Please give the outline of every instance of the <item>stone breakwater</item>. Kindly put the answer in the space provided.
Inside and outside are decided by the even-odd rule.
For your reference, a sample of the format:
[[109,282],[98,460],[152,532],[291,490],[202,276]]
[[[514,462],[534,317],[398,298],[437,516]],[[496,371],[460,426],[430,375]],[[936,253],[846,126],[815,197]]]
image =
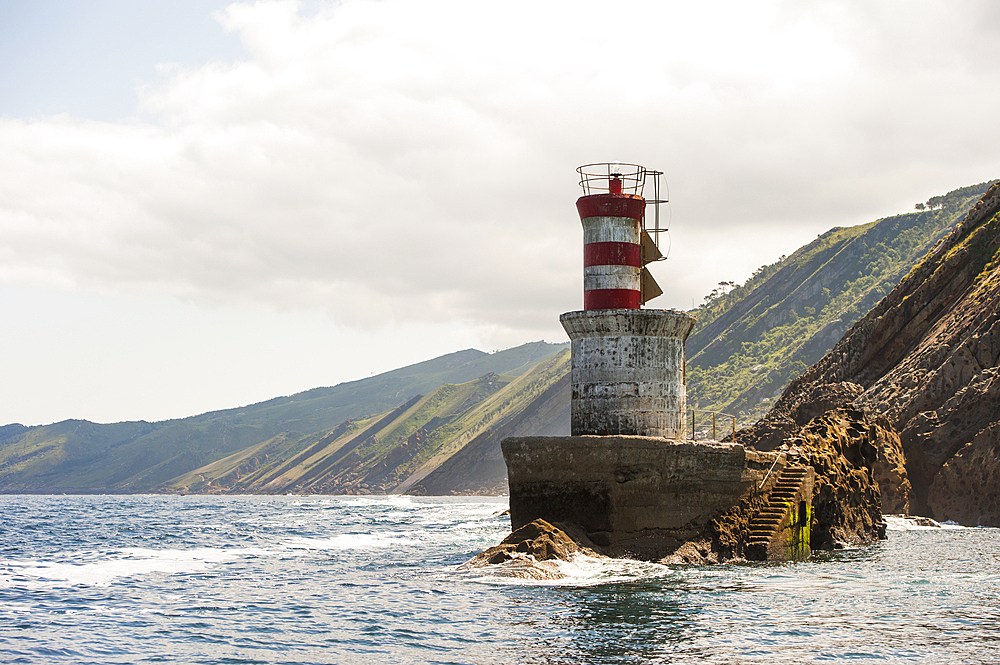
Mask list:
[[577,436],[508,438],[501,444],[509,470],[511,525],[514,531],[540,517],[550,522],[577,525],[602,554],[656,560],[676,552],[685,542],[702,539],[709,522],[758,488],[779,456],[773,453],[758,453],[737,444],[713,442],[678,442],[650,437],[628,436]]
[[527,437],[506,439],[501,446],[508,466],[512,534],[499,545],[473,559],[469,565],[504,564],[508,566],[584,554],[631,558],[668,563],[709,563],[746,558],[784,559],[808,556],[810,547],[831,548],[867,543],[884,536],[878,483],[879,441],[886,433],[862,412],[846,411],[813,419],[790,442],[774,452],[755,451],[739,444],[711,441],[678,441],[634,436]]

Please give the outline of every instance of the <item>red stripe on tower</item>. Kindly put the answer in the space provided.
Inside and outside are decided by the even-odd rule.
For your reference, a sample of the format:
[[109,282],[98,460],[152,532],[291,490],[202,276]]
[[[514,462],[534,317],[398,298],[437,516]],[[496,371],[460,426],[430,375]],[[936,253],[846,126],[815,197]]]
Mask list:
[[584,291],[584,310],[609,309],[639,309],[641,304],[641,296],[639,291],[627,289],[599,289]]
[[626,217],[638,220],[643,220],[645,208],[645,201],[641,196],[629,195],[596,194],[579,198],[576,205],[581,219],[589,217]]
[[584,245],[584,267],[603,265],[619,265],[641,267],[641,249],[639,245],[622,242],[592,242]]

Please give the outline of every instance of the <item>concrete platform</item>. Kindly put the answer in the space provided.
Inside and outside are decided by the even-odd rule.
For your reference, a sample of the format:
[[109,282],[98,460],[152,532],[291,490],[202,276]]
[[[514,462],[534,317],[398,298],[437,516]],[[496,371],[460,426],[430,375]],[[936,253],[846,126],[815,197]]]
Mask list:
[[[760,490],[759,486],[778,455],[745,449],[741,444],[707,441],[688,441],[639,436],[569,436],[507,438],[501,444],[508,471],[512,530],[539,518],[552,522],[571,522],[584,528],[591,539],[613,556],[627,555],[653,561],[669,554],[686,541],[700,537],[709,521]],[[781,471],[780,464],[771,472],[774,478]]]

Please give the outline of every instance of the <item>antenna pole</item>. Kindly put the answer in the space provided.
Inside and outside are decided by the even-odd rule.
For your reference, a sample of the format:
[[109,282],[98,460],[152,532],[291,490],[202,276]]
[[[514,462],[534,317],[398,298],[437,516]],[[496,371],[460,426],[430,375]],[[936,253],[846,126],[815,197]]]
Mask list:
[[660,209],[659,196],[659,172],[654,172],[654,200],[656,201],[654,214],[655,226],[655,236],[657,247],[659,243],[659,213]]

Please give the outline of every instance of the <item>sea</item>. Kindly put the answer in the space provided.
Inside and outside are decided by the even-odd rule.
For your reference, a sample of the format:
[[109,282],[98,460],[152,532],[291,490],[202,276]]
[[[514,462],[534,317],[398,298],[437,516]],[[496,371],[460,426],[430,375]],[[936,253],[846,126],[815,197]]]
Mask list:
[[464,562],[510,533],[506,498],[458,497],[236,496],[100,495],[74,496],[0,495],[0,663],[437,663],[1000,663],[1000,529],[925,526],[891,517],[888,539],[873,546],[820,553],[802,563],[745,563],[710,566],[670,566],[634,561],[582,557],[557,565],[561,578],[539,581],[507,576],[500,569],[464,567]]

